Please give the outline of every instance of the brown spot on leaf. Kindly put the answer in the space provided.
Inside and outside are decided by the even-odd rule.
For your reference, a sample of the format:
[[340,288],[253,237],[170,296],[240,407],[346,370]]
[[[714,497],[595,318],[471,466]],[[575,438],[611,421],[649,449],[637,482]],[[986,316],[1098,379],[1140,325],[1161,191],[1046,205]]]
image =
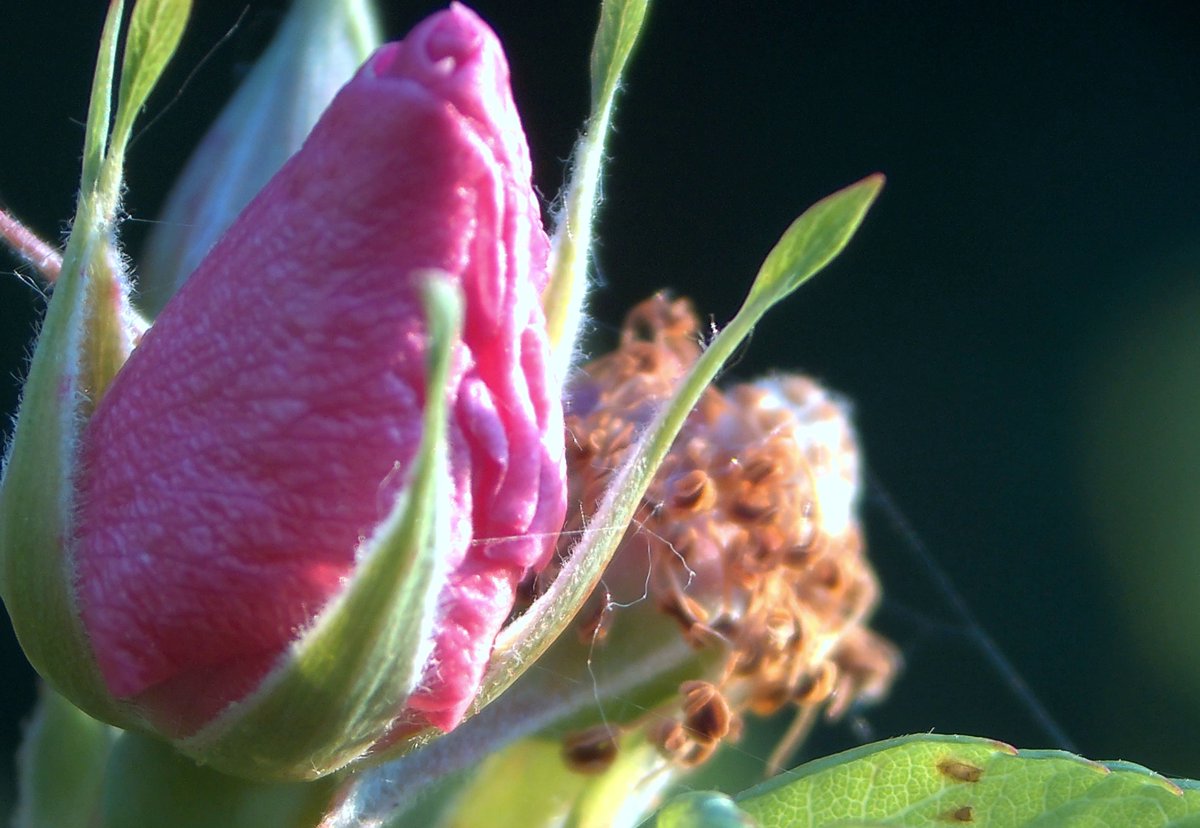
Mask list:
[[941,814],[939,818],[947,822],[962,823],[970,823],[974,821],[973,816],[973,806],[961,806],[957,808]]
[[984,772],[982,768],[951,758],[946,758],[939,762],[937,766],[939,772],[955,781],[973,783],[979,781]]

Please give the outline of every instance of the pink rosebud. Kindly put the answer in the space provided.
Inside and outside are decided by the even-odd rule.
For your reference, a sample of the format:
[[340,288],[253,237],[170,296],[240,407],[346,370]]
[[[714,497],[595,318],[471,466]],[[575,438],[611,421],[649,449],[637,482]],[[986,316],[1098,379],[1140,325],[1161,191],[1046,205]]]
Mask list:
[[160,315],[102,400],[85,430],[73,566],[81,619],[107,689],[170,738],[186,738],[255,690],[354,575],[358,555],[404,489],[420,438],[426,392],[428,339],[417,272],[435,268],[450,274],[464,296],[464,322],[447,389],[453,522],[430,653],[421,681],[397,720],[451,729],[460,721],[478,686],[496,634],[512,609],[516,584],[546,562],[565,511],[561,389],[549,366],[541,294],[548,244],[531,186],[528,150],[510,91],[506,61],[497,38],[475,14],[458,4],[422,22],[404,41],[380,48],[335,99],[302,148],[255,198]]

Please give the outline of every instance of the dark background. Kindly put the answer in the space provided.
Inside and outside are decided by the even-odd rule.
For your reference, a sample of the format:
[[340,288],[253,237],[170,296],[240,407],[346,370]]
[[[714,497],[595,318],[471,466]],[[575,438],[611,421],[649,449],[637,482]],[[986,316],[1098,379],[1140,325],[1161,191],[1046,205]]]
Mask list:
[[[730,319],[765,253],[794,216],[828,193],[878,169],[889,176],[886,190],[846,254],[763,323],[730,374],[744,379],[774,367],[809,371],[852,398],[876,489],[867,494],[870,545],[887,594],[877,622],[905,651],[908,667],[890,700],[850,724],[824,730],[807,750],[824,753],[872,737],[927,731],[985,734],[1026,747],[1054,747],[932,586],[934,576],[878,505],[880,486],[897,501],[930,552],[1030,687],[1087,756],[1138,761],[1169,774],[1200,777],[1200,623],[1200,369],[1199,86],[1197,24],[1185,7],[1124,2],[1017,4],[1007,10],[955,3],[725,4],[663,0],[654,7],[619,110],[600,232],[599,263],[604,282],[593,303],[601,335],[619,323],[624,309],[660,285],[688,295],[719,323]],[[104,4],[46,0],[9,5],[0,39],[0,202],[50,238],[59,238],[73,209],[86,96]],[[170,93],[152,97],[148,113],[162,116],[131,150],[125,238],[133,258],[176,170],[279,19],[282,2],[203,2],[163,88],[176,89],[193,69],[196,77],[169,108]],[[554,196],[585,111],[594,3],[478,3],[506,43],[543,195]],[[0,275],[0,410],[10,413],[41,298],[9,270]],[[7,753],[32,700],[32,678],[5,630],[0,749]],[[434,4],[387,3],[388,33],[397,37]],[[241,26],[196,68],[246,7]]]

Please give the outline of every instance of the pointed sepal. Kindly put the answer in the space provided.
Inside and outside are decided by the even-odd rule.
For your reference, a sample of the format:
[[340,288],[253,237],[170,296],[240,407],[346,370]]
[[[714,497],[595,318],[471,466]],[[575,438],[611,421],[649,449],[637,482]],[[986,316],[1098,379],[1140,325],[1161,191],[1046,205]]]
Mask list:
[[542,295],[549,339],[553,349],[555,366],[560,376],[566,376],[572,361],[578,354],[577,341],[581,330],[589,282],[593,228],[600,199],[600,189],[606,143],[611,128],[614,106],[621,79],[639,37],[649,5],[649,0],[604,0],[591,56],[591,109],[585,133],[575,148],[570,179],[564,190],[564,204],[556,223],[549,264],[550,280]]
[[20,641],[34,667],[73,702],[106,721],[127,724],[137,721],[108,696],[78,618],[70,557],[80,436],[89,416],[146,327],[129,306],[127,278],[115,242],[114,232],[123,180],[123,161],[136,115],[177,44],[190,7],[186,0],[141,0],[132,11],[114,116],[112,107],[118,36],[124,5],[118,0],[111,4],[103,32],[86,127],[82,180],[77,210],[59,276],[32,359],[0,487],[0,591]]

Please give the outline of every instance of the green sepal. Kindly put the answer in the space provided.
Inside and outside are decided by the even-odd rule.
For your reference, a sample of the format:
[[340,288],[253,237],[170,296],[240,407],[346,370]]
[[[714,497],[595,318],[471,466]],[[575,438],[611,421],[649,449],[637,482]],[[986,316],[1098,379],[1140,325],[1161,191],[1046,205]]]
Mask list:
[[624,70],[640,35],[649,5],[649,0],[601,0],[600,19],[590,58],[591,106],[593,114],[611,109]]
[[[135,120],[179,44],[191,9],[191,0],[137,0],[130,16],[116,97],[115,115],[111,114],[116,63],[116,36],[124,6],[123,0],[113,0],[102,36],[100,57],[94,79],[85,138],[84,163],[81,185],[81,208],[76,215],[76,228],[83,217],[96,223],[84,229],[89,232],[94,229],[111,237],[122,191],[125,154],[131,139]],[[94,214],[83,216],[83,201],[94,197]]]
[[885,177],[877,173],[826,197],[812,206],[792,223],[764,261],[742,309],[763,307],[761,313],[786,297],[827,265],[843,250],[859,227],[884,185]]
[[407,485],[374,537],[365,542],[354,576],[252,695],[234,704],[196,734],[178,743],[183,751],[222,771],[253,779],[314,779],[336,770],[362,757],[388,731],[420,677],[431,648],[435,604],[445,577],[442,560],[449,542],[451,497],[447,445],[448,410],[445,389],[462,319],[462,297],[445,273],[424,273],[429,342],[429,369],[422,438]]
[[42,684],[33,717],[27,725],[17,757],[18,798],[12,826],[16,828],[91,828],[98,806],[102,782],[111,749],[119,734],[118,730],[88,716],[47,686]]
[[88,828],[265,828],[311,828],[316,825],[334,793],[336,782],[332,777],[311,782],[263,783],[238,779],[199,765],[156,738],[127,731],[117,741],[112,751],[96,820]]
[[99,182],[101,167],[107,152],[111,117],[113,86],[116,70],[119,31],[124,9],[124,0],[112,0],[102,31],[97,62],[90,90],[88,115],[85,127],[82,171],[81,178],[81,194],[91,193]]
[[34,351],[0,487],[0,591],[23,649],[33,666],[72,702],[98,718],[128,727],[138,720],[108,696],[77,616],[69,555],[75,505],[73,488],[81,435],[91,412],[123,364],[145,326],[128,305],[128,284],[116,247],[114,230],[122,185],[122,162],[134,116],[176,45],[181,26],[159,29],[191,5],[183,0],[140,0],[132,14],[139,31],[131,33],[123,74],[134,79],[118,103],[115,130],[109,133],[119,28],[124,4],[113,0],[104,26],[89,108],[79,200],[60,274]]
[[621,78],[641,31],[650,0],[603,0],[598,28],[591,53],[591,109],[585,134],[574,150],[571,177],[564,191],[564,205],[554,233],[548,266],[550,280],[542,295],[549,341],[553,350],[553,360],[560,376],[566,376],[571,360],[576,354],[576,341],[583,316],[587,291],[591,244],[607,138],[610,131],[614,103]]

